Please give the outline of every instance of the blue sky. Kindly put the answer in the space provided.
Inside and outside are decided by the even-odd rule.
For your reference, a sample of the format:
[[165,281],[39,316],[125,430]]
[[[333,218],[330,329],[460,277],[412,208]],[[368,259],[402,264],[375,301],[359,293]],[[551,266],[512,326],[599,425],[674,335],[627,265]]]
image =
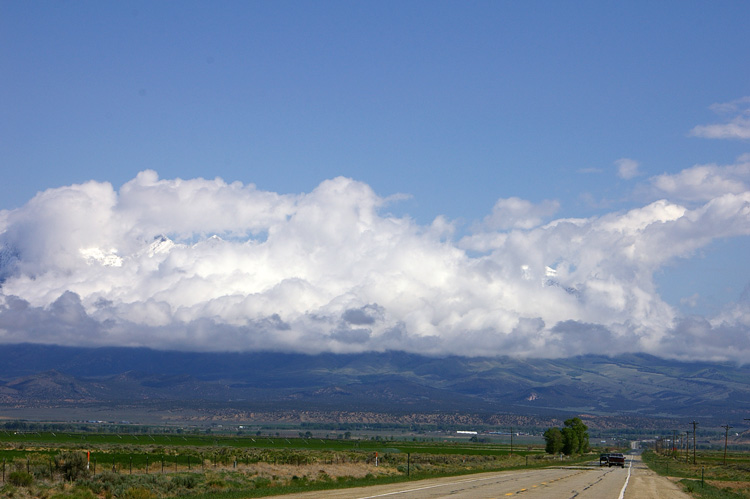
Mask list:
[[[0,2],[0,137],[0,160],[4,180],[0,185],[0,205],[8,249],[19,219],[38,192],[93,182],[110,183],[115,193],[135,182],[139,172],[154,170],[163,181],[219,178],[282,197],[312,194],[325,182],[342,176],[368,187],[379,200],[404,194],[379,208],[379,215],[410,219],[422,233],[437,220],[451,226],[449,238],[470,257],[508,249],[477,241],[484,230],[530,230],[540,224],[497,222],[510,211],[528,210],[540,221],[617,217],[663,198],[693,211],[722,194],[655,188],[656,178],[676,179],[698,165],[714,165],[711,176],[735,179],[733,194],[747,193],[748,113],[750,36],[746,33],[750,7],[746,2],[328,2]],[[716,232],[648,269],[653,294],[675,310],[670,320],[695,315],[717,318],[737,302],[750,282],[749,233],[736,229]],[[3,290],[44,309],[55,300],[12,285],[10,279]],[[200,227],[189,238],[192,243],[213,231],[223,236],[240,229]],[[94,296],[73,287],[91,316]],[[371,295],[351,303],[351,311],[374,303]],[[179,231],[161,227],[177,244]],[[565,319],[597,323],[583,314]],[[508,198],[529,202],[509,209]],[[122,256],[124,242],[108,242]],[[548,329],[564,317],[544,318]],[[579,276],[564,285],[588,282]]]

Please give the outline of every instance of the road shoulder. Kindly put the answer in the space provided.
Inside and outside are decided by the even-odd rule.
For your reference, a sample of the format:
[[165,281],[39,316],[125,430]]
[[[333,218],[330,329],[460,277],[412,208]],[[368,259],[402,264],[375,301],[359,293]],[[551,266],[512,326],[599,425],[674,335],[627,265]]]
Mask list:
[[623,499],[690,499],[693,497],[682,490],[681,486],[668,478],[660,476],[648,468],[638,455],[633,457],[631,476],[627,487],[624,494]]

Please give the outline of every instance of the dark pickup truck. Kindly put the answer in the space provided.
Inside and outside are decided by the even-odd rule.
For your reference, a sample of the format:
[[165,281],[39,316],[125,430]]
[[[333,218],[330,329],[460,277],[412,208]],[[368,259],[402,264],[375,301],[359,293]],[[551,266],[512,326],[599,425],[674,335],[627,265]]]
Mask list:
[[615,466],[619,466],[624,468],[625,464],[625,456],[621,453],[609,453],[605,454],[601,454],[599,462],[601,466],[607,465],[608,467]]

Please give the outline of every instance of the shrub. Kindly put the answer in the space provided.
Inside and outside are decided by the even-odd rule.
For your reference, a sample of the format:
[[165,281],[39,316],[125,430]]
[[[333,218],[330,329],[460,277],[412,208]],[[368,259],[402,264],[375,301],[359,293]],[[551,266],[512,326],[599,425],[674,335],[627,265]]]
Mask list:
[[208,480],[206,483],[207,486],[214,489],[218,489],[225,488],[227,484],[226,483],[225,481],[219,478],[213,478],[215,479]]
[[96,475],[96,479],[99,483],[113,485],[123,481],[123,476],[117,473],[108,470],[103,472]]
[[64,452],[57,455],[54,459],[56,469],[63,474],[64,478],[67,480],[73,481],[87,476],[89,471],[87,468],[87,459],[85,454],[78,452]]
[[10,498],[15,496],[17,489],[16,487],[8,483],[6,483],[1,489],[0,487],[0,492],[2,495],[2,497],[6,497]]
[[57,494],[51,496],[50,499],[97,499],[96,495],[89,489],[85,487],[78,486],[69,491]]
[[52,470],[48,462],[44,464],[38,464],[34,465],[31,469],[31,473],[36,479],[45,478],[47,479],[52,478],[51,474]]
[[263,488],[268,487],[271,485],[271,481],[267,478],[263,477],[258,477],[254,479],[254,484],[256,488]]
[[126,490],[122,497],[125,499],[152,499],[156,497],[152,492],[147,489],[138,487],[139,488],[130,488]]
[[123,476],[110,471],[105,471],[88,480],[79,480],[77,483],[82,486],[88,487],[90,489],[96,494],[100,495],[110,493],[120,484],[122,483],[125,478]]
[[33,481],[33,476],[27,472],[23,471],[16,471],[10,473],[8,477],[8,483],[15,486],[22,487],[27,487],[31,485]]
[[176,487],[180,487],[188,489],[192,489],[196,487],[199,483],[199,478],[194,474],[189,474],[185,475],[179,475],[172,477],[171,481]]

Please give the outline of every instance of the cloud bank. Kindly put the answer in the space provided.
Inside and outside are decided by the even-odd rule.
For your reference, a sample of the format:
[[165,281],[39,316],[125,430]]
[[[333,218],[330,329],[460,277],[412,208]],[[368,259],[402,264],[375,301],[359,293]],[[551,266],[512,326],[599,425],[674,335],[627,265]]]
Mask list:
[[254,185],[202,179],[160,179],[154,171],[144,171],[117,191],[108,183],[94,181],[43,191],[19,209],[0,212],[0,343],[30,342],[93,346],[118,345],[187,350],[242,351],[352,352],[398,350],[437,355],[505,355],[548,357],[640,351],[682,358],[750,359],[750,296],[731,304],[716,317],[681,317],[659,297],[653,275],[674,259],[688,257],[715,239],[750,235],[750,170],[747,157],[733,165],[695,167],[675,175],[661,175],[646,182],[655,200],[633,210],[584,219],[551,219],[560,206],[554,200],[536,204],[516,198],[498,200],[492,212],[468,234],[456,237],[453,223],[440,216],[429,226],[387,213],[388,203],[366,184],[343,177],[326,180],[310,193],[287,195],[258,190]]

